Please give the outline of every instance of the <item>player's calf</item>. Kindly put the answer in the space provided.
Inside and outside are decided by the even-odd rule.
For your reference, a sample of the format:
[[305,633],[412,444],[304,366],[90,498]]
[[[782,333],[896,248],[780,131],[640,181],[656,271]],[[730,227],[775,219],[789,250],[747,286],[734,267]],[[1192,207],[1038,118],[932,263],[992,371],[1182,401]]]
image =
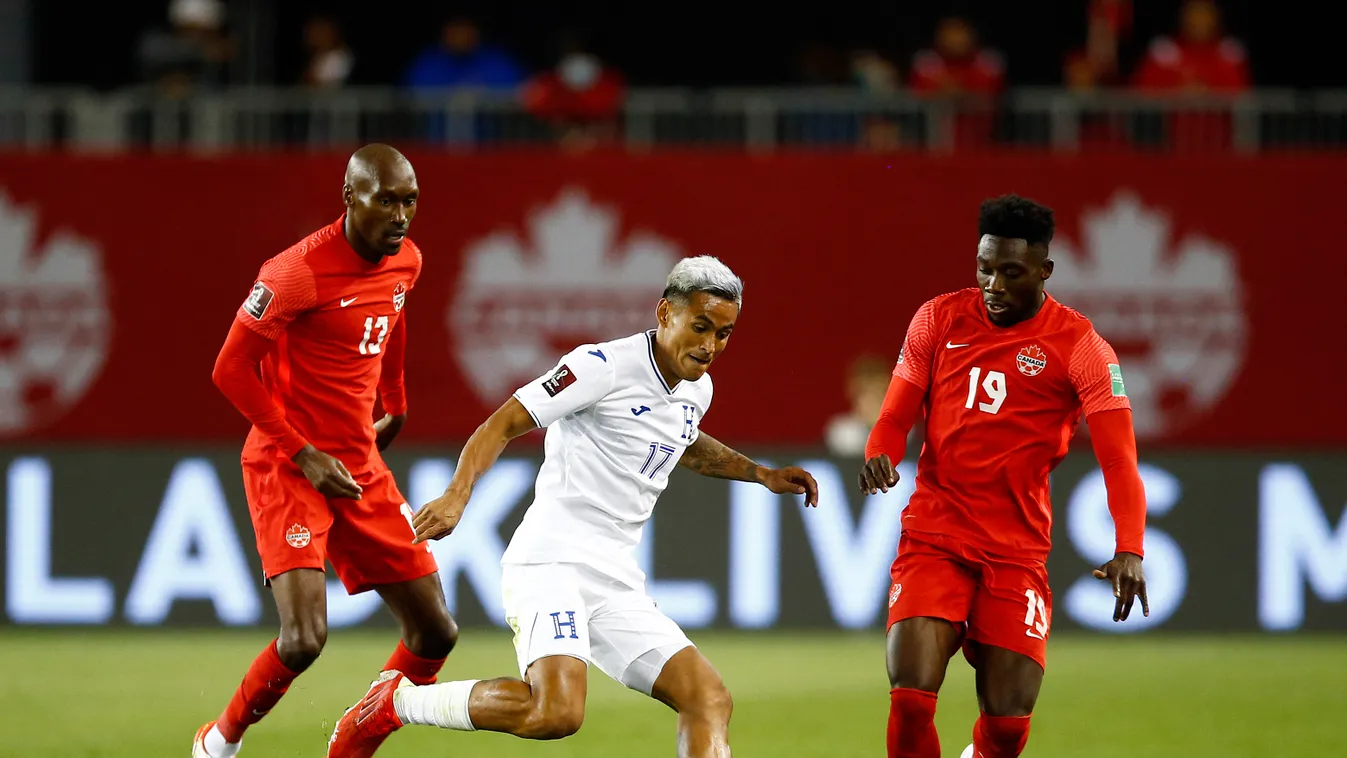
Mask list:
[[[719,674],[701,652],[694,647],[688,645],[668,658],[648,690],[650,695],[674,709],[678,714],[678,755],[682,758],[725,758],[730,755],[729,738],[729,725],[733,710],[733,699]],[[625,680],[624,684],[645,691],[641,683]]]

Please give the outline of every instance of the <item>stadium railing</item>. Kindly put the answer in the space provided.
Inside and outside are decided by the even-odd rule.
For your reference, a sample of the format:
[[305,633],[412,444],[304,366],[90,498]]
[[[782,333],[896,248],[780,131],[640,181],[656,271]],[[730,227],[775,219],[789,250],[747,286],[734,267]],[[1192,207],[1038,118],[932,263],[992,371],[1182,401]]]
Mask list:
[[[993,146],[1066,152],[1122,149],[1169,152],[1239,152],[1347,149],[1347,91],[1260,90],[1237,96],[1152,96],[1113,91],[1082,93],[1056,89],[1016,89],[997,99],[920,98],[907,94],[878,95],[852,89],[781,88],[773,89],[636,89],[629,91],[611,134],[634,150],[654,146],[697,146],[752,150],[797,149],[953,151]],[[151,88],[132,88],[102,93],[82,88],[0,88],[0,149],[52,149],[85,151],[321,149],[370,141],[420,142],[458,147],[547,143],[558,139],[559,128],[532,116],[516,94],[466,91],[413,92],[391,88],[352,88],[326,92],[297,88],[242,88],[169,99]]]

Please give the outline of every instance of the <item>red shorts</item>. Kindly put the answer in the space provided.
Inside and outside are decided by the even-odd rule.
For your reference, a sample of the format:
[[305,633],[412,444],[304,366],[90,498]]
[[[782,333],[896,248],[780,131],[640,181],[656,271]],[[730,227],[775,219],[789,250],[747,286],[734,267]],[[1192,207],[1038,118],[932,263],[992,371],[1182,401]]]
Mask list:
[[[1046,569],[1042,563],[1016,563],[979,556],[972,550],[955,552],[904,534],[900,540],[897,558],[891,568],[892,582],[889,597],[888,627],[910,617],[931,617],[943,619],[961,626],[966,639],[1020,653],[1045,666],[1046,641],[1049,634],[1052,604]],[[976,665],[970,649],[965,647],[965,656]]]
[[258,460],[247,457],[242,460],[245,491],[265,578],[270,578],[294,569],[322,569],[329,560],[349,594],[360,593],[378,586],[415,580],[438,570],[428,544],[413,545],[412,511],[396,487],[394,477],[380,459],[353,476],[362,489],[361,500],[329,499],[317,492],[297,466],[288,461]]

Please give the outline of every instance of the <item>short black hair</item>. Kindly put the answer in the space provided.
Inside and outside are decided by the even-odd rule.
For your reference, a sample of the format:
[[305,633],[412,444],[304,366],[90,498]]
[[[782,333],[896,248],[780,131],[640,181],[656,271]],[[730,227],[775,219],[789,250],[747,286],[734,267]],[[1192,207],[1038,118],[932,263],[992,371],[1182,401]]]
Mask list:
[[995,198],[987,199],[981,204],[978,223],[978,236],[989,235],[1013,239],[1025,239],[1029,245],[1048,245],[1055,234],[1054,210],[1030,199],[1013,194],[1007,194]]

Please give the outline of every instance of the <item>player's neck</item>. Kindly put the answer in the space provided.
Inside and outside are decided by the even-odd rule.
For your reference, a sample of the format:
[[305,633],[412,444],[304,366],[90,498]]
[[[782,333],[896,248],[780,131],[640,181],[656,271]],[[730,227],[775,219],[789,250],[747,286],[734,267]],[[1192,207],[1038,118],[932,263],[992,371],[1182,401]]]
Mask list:
[[348,245],[360,258],[373,265],[379,264],[383,258],[382,254],[367,247],[357,234],[355,234],[351,228],[349,213],[344,219],[343,224],[343,232]]
[[668,360],[668,355],[666,351],[660,347],[657,337],[654,342],[654,346],[653,350],[655,366],[668,388],[676,388],[682,379],[667,366]]

